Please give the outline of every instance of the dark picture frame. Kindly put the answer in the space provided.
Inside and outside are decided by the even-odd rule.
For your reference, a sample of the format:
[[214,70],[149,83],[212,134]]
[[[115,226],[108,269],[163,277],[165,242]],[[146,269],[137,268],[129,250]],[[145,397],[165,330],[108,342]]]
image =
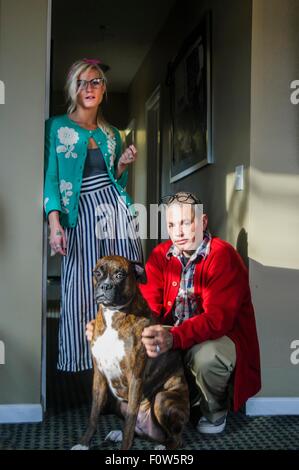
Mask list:
[[187,176],[208,164],[213,163],[212,148],[211,103],[211,15],[208,11],[199,24],[185,40],[174,60],[170,63],[168,68],[167,83],[170,88],[171,114],[170,143],[171,160],[170,171],[170,182],[173,183]]
[[[135,147],[136,131],[136,123],[135,118],[132,118],[132,119],[129,123],[126,128],[123,132],[123,150],[124,150],[128,147],[133,144]],[[134,175],[135,165],[133,164],[134,165],[129,165],[128,181],[127,182],[126,189],[130,195],[133,193],[133,185]]]
[[134,146],[135,144],[135,129],[136,125],[135,123],[135,119],[133,118],[127,126],[124,132],[124,141],[125,147],[128,147],[133,144]]

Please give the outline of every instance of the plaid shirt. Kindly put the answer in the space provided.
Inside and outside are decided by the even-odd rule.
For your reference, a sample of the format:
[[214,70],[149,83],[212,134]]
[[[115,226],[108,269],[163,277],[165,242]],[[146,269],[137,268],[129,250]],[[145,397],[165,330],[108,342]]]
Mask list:
[[193,316],[199,306],[199,298],[194,293],[194,277],[195,265],[199,260],[208,256],[210,250],[211,236],[210,232],[206,229],[202,242],[197,249],[188,260],[185,264],[185,258],[174,245],[171,246],[166,255],[167,257],[174,256],[178,258],[182,265],[182,271],[179,290],[174,307],[172,312],[174,323],[176,326],[180,324],[185,320]]

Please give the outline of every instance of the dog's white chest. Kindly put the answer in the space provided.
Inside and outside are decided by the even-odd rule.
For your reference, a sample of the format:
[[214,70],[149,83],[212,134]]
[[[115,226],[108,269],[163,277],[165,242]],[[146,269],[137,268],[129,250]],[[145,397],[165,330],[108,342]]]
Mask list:
[[106,325],[106,329],[102,335],[98,337],[92,347],[92,353],[96,361],[99,370],[105,374],[111,390],[113,394],[117,397],[116,391],[112,384],[112,381],[121,377],[122,373],[120,365],[121,362],[125,356],[124,340],[119,339],[117,331],[112,328],[112,319],[114,312],[106,308],[103,313]]

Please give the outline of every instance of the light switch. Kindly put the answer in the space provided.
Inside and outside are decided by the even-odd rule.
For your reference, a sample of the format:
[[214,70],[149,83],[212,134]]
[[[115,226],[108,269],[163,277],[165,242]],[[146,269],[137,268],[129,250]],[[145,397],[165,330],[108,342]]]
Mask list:
[[238,191],[242,191],[244,188],[244,165],[240,165],[235,167],[235,190]]

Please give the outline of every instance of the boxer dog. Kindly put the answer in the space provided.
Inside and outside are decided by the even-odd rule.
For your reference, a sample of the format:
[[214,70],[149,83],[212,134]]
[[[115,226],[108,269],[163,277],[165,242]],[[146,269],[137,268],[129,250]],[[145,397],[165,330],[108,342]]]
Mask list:
[[141,340],[142,331],[147,326],[156,323],[146,302],[139,291],[137,283],[146,282],[144,268],[120,256],[105,256],[97,262],[94,272],[94,289],[95,299],[99,307],[95,321],[91,346],[94,368],[92,408],[88,427],[79,444],[72,448],[76,450],[87,450],[98,423],[98,417],[104,408],[109,398],[113,398],[114,410],[125,418],[123,431],[111,431],[106,438],[116,442],[121,441],[121,450],[130,449],[135,433],[160,443],[159,448],[175,449],[181,445],[182,430],[189,418],[189,393],[179,352],[173,350],[163,353],[153,359],[148,357]]

